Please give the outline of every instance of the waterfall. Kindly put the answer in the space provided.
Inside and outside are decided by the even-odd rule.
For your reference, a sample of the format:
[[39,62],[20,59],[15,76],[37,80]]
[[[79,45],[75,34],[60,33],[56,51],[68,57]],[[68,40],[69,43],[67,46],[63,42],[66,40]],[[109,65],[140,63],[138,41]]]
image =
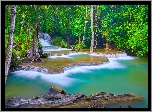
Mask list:
[[51,38],[49,34],[45,33],[38,33],[39,37],[44,40],[49,41],[50,41]]
[[70,49],[64,48],[60,48],[56,46],[54,46],[50,44],[50,40],[51,38],[49,34],[45,33],[38,33],[40,43],[42,46],[43,47],[42,50],[46,52],[52,51],[56,51],[67,50],[72,50]]
[[50,49],[56,49],[58,48],[50,44],[50,40],[51,38],[49,34],[45,33],[40,33],[38,34],[39,36],[39,40],[43,48],[42,47],[43,50]]
[[40,42],[43,47],[46,46],[51,46],[49,42],[42,39],[40,39]]
[[51,38],[49,34],[45,33],[38,33],[40,42],[42,46],[51,46],[49,41],[50,41]]

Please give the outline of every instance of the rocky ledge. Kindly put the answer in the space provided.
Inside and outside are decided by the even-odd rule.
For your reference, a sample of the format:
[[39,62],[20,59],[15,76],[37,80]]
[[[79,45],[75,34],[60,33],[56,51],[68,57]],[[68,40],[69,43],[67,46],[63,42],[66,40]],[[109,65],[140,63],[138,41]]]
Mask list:
[[90,54],[89,52],[81,52],[75,51],[72,51],[68,52],[59,54],[49,53],[45,53],[49,56],[60,56],[58,57],[65,55],[67,55],[71,53],[79,53],[88,54],[94,56],[104,56],[108,58],[114,58],[125,57],[128,55],[124,52],[120,53],[107,53],[95,52]]
[[106,61],[102,62],[76,62],[71,64],[67,64],[69,65],[62,67],[64,68],[58,68],[56,71],[45,68],[42,68],[31,65],[23,66],[19,66],[21,67],[17,70],[33,71],[44,73],[49,74],[50,74],[64,73],[64,70],[67,70],[72,69],[76,67],[83,66],[97,66],[109,61],[108,58]]
[[[42,94],[35,97],[29,98],[22,98],[18,96],[14,96],[10,98],[5,101],[5,108],[45,108],[46,105],[50,107],[48,108],[57,107],[64,106],[75,103],[79,101],[87,102],[93,102],[94,104],[89,105],[89,103],[88,104],[86,107],[89,108],[94,108],[97,101],[99,102],[100,100],[100,104],[105,104],[105,102],[109,102],[109,103],[113,101],[125,101],[132,100],[143,99],[143,97],[138,97],[134,95],[128,94],[114,94],[103,92],[96,93],[89,96],[85,96],[85,95],[81,93],[75,94],[65,94],[67,93],[63,90],[60,90],[60,91],[51,87],[49,90],[49,92],[44,94],[42,92]],[[103,106],[100,107],[103,108]]]

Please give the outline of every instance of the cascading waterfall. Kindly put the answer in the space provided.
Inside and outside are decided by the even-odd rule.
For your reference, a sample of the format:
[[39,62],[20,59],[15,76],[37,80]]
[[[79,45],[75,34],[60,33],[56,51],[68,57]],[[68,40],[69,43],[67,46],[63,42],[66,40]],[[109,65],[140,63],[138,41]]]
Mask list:
[[50,43],[42,39],[40,39],[40,42],[43,47],[46,46],[51,46]]
[[64,48],[60,48],[56,46],[54,46],[50,44],[50,40],[51,38],[49,34],[45,33],[39,33],[39,38],[40,36],[39,40],[43,48],[42,49],[44,52],[55,51],[68,50],[72,50],[70,49]]
[[58,48],[50,44],[50,42],[49,42],[51,38],[49,34],[45,33],[39,33],[39,37],[41,37],[39,39],[41,44],[43,48],[42,49],[43,51],[49,49],[56,49]]
[[[63,48],[59,48],[50,44],[50,40],[51,38],[49,34],[45,33],[39,33],[40,38],[40,42],[43,47],[42,49],[44,52],[55,51],[67,50],[71,50],[72,49]],[[120,53],[112,54],[106,54],[98,53],[100,54],[96,53],[93,53],[88,55],[97,56],[104,56],[108,58],[116,58],[127,57],[127,54],[126,53],[118,54]],[[58,56],[56,53],[54,56],[49,55],[49,57],[53,57],[51,58],[56,57],[63,57],[63,54]],[[80,53],[79,51],[78,54]]]

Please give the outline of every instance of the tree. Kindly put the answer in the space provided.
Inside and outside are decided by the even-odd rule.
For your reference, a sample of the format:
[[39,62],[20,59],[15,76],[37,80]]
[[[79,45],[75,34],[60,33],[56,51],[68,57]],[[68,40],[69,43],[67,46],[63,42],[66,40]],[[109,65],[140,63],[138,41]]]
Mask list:
[[91,17],[91,28],[92,36],[90,49],[90,53],[94,52],[93,51],[94,43],[94,35],[93,22],[93,5],[91,5],[90,15]]
[[6,83],[7,78],[10,65],[12,54],[13,43],[14,35],[15,24],[16,12],[16,5],[12,5],[12,9],[11,18],[12,19],[10,29],[10,34],[8,46],[7,56],[5,62],[5,85]]
[[34,21],[34,25],[33,38],[32,46],[30,50],[28,58],[31,60],[32,58],[32,61],[37,62],[38,61],[42,61],[40,58],[40,56],[38,50],[38,26],[40,17],[39,13],[40,15],[40,6],[35,5],[33,6],[32,7],[34,11],[32,12],[36,13],[34,15],[34,19],[33,17]]
[[138,56],[142,56],[147,54],[148,52],[148,6],[146,5],[124,5],[122,6],[117,6],[117,12],[115,16],[118,16],[114,19],[116,19],[115,23],[113,23],[115,27],[113,28],[111,38],[115,43],[117,47],[121,50],[125,50],[135,54]]

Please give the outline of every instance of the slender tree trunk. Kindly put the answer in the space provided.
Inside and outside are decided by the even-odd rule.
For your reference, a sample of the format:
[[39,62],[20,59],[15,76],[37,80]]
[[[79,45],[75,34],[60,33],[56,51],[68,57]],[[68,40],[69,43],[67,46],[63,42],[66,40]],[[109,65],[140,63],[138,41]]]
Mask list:
[[84,29],[84,33],[83,40],[85,40],[85,38],[86,26],[87,20],[86,22],[87,18],[87,5],[86,7],[86,16],[84,17],[85,21]]
[[[32,47],[33,48],[31,48],[29,53],[30,53],[28,57],[28,58],[32,59],[32,61],[37,61],[38,58],[39,60],[38,46],[38,37],[37,24],[37,20],[34,24],[33,38]],[[31,62],[31,63],[32,63],[33,62]]]
[[92,37],[91,42],[90,53],[94,52],[93,51],[94,43],[94,36],[93,23],[93,5],[91,5],[90,15],[91,17],[91,27]]
[[95,18],[96,29],[95,30],[96,37],[95,42],[95,47],[94,45],[95,51],[97,47],[98,35],[98,5],[96,5],[96,9]]
[[109,43],[107,39],[106,42],[106,49],[109,49]]
[[81,41],[80,36],[78,36],[79,42]]
[[[24,17],[22,20],[22,24],[20,30],[20,43],[22,40],[22,34],[24,23]],[[24,14],[24,13],[23,12],[23,14]]]
[[30,23],[28,22],[27,32],[26,41],[26,50],[28,50],[29,40],[28,39],[30,32]]
[[16,5],[12,5],[12,9],[11,20],[12,18],[10,29],[10,34],[8,46],[7,54],[5,62],[5,85],[6,83],[7,78],[10,65],[12,54],[13,43],[14,35],[15,24],[16,12]]

